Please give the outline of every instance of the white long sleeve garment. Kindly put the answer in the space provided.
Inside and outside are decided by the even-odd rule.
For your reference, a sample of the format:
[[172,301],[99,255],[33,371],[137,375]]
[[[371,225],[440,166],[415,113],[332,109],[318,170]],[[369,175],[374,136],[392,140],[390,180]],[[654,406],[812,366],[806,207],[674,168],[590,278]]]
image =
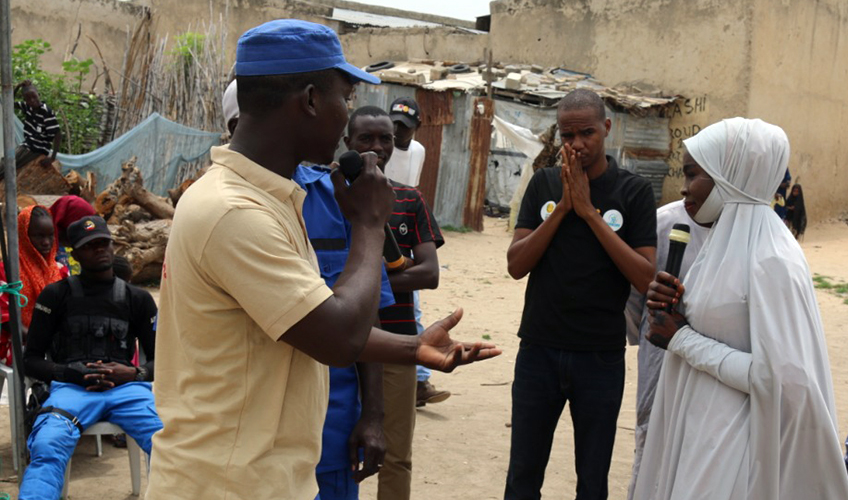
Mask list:
[[672,339],[668,346],[668,350],[682,358],[695,369],[708,373],[724,384],[746,394],[750,394],[751,388],[750,373],[753,359],[750,353],[731,348],[725,344],[700,334],[687,325],[679,330]]

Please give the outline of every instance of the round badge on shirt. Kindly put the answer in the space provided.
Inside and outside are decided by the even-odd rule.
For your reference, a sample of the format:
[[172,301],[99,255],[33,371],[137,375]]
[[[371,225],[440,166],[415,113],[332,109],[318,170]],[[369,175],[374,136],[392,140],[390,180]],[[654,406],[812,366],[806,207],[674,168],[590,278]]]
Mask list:
[[611,229],[616,232],[623,226],[623,217],[621,213],[614,209],[612,209],[605,212],[603,216],[603,219]]
[[548,201],[543,205],[541,209],[541,213],[540,213],[542,221],[544,221],[551,215],[557,205],[552,201]]
[[408,232],[408,228],[406,224],[407,223],[401,223],[399,227],[398,228],[400,234],[402,235],[406,235]]

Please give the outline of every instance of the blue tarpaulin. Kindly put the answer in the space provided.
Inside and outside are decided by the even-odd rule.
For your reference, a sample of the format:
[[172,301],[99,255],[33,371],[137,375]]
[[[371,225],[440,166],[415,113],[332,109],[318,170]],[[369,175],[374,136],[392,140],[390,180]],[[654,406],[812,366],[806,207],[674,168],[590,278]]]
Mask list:
[[[194,129],[168,120],[157,113],[153,114],[129,131],[111,142],[92,152],[80,155],[57,154],[57,158],[62,167],[62,171],[76,170],[82,175],[91,170],[97,175],[97,184],[101,190],[120,177],[122,164],[134,156],[138,158],[136,164],[142,175],[146,189],[161,196],[166,196],[166,190],[175,187],[180,166],[184,164],[201,160],[208,155],[211,147],[221,143],[221,134]],[[15,117],[15,134],[16,144],[23,142],[23,123]]]

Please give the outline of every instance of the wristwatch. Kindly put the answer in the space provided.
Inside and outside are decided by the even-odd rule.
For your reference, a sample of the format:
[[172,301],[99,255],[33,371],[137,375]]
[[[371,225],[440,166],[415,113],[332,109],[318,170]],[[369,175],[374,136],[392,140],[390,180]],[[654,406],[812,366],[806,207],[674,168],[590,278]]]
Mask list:
[[146,381],[148,373],[148,371],[145,367],[139,366],[137,367],[136,368],[136,372],[135,381]]

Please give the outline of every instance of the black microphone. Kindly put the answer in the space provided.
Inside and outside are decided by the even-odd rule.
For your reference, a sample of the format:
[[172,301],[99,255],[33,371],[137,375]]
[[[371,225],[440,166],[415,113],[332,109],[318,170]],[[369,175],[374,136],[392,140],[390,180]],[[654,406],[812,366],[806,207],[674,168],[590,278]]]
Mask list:
[[[665,271],[675,277],[680,278],[679,274],[681,269],[683,259],[687,244],[690,242],[690,225],[680,223],[674,225],[669,235],[669,248],[667,261]],[[673,307],[672,303],[666,306],[666,312],[671,314]]]
[[[400,250],[389,224],[387,223],[384,228],[385,232],[385,239],[383,253],[386,263],[387,270],[396,270],[402,267],[406,261]],[[343,175],[352,184],[360,173],[364,164],[362,157],[358,152],[351,150],[342,154],[339,159],[339,167]]]

